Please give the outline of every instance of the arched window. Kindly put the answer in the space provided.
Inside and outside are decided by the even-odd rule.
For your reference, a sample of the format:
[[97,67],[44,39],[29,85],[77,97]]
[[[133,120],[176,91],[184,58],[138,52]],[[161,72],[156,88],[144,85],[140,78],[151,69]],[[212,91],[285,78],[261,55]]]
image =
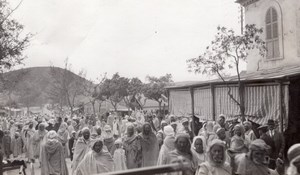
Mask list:
[[267,12],[265,21],[266,25],[266,39],[267,55],[267,59],[278,58],[280,55],[279,41],[278,30],[278,16],[276,10],[272,7],[270,8],[269,8]]

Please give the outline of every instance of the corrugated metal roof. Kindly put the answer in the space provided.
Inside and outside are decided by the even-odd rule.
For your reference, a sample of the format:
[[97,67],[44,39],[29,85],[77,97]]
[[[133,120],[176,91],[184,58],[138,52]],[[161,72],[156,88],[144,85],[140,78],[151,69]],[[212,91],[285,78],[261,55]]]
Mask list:
[[[268,81],[277,79],[281,79],[300,75],[300,65],[293,65],[291,66],[286,66],[270,69],[261,70],[253,72],[245,73],[243,73],[239,76],[241,77],[241,81],[246,82],[264,81]],[[182,88],[186,88],[198,86],[204,86],[212,84],[223,84],[223,81],[220,79],[213,79],[215,80],[203,81],[198,81],[183,83],[184,82],[175,83],[172,85],[167,87],[167,89]],[[238,81],[238,77],[236,76],[233,76],[225,78],[226,83],[234,83]]]

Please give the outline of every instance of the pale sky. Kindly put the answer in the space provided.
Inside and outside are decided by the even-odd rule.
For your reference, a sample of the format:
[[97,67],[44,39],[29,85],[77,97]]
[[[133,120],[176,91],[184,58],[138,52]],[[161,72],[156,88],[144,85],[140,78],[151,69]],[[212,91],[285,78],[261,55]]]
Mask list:
[[[218,25],[233,28],[236,32],[240,32],[239,6],[232,0],[24,0],[13,16],[21,23],[25,25],[25,31],[36,34],[25,53],[28,57],[24,63],[26,67],[55,65],[54,66],[63,67],[65,58],[69,58],[73,71],[77,72],[81,69],[85,69],[87,73],[87,78],[94,80],[106,71],[109,77],[116,72],[125,77],[137,77],[144,81],[147,75],[160,76],[171,72],[174,81],[203,80],[202,76],[187,72],[186,60],[200,55],[213,38]],[[21,0],[9,0],[13,7]]]

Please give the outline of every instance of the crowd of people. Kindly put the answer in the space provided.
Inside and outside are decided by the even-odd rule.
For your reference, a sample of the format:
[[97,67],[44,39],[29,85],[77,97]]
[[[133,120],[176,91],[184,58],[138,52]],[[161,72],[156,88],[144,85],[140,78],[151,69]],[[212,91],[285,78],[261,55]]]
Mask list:
[[[168,115],[162,119],[153,114],[148,114],[141,112],[135,112],[129,116],[122,116],[117,113],[111,113],[101,117],[90,116],[60,117],[28,116],[15,119],[5,117],[1,118],[1,130],[0,135],[2,143],[1,149],[4,159],[17,158],[24,154],[28,162],[38,163],[41,169],[41,175],[83,175],[96,174],[145,167],[164,165],[186,161],[189,166],[182,171],[186,175],[228,175],[232,174],[243,175],[300,175],[300,144],[293,145],[285,155],[284,150],[284,141],[283,134],[279,131],[277,122],[269,119],[267,123],[257,128],[258,133],[252,129],[252,121],[247,121],[228,124],[225,115],[220,115],[216,121],[201,122],[201,126],[195,126],[189,117]],[[72,160],[71,170],[68,170],[66,160]],[[179,173],[169,173],[174,175]]]

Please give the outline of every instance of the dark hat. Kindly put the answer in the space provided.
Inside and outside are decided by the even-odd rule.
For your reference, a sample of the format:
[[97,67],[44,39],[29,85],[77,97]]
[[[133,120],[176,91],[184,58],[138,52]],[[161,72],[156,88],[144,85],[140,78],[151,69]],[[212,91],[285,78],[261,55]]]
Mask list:
[[267,123],[269,125],[275,125],[275,121],[273,119],[269,119]]
[[177,123],[175,122],[171,122],[170,125],[172,126],[173,125],[177,125]]

